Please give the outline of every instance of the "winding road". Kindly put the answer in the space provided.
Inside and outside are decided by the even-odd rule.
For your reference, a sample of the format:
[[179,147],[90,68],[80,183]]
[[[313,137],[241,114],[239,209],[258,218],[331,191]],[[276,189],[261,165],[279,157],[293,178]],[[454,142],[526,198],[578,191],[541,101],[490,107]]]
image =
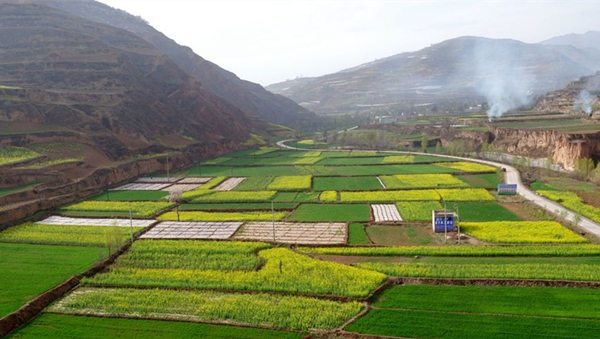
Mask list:
[[[558,215],[564,214],[567,220],[574,222],[576,218],[576,213],[553,201],[541,196],[523,185],[519,171],[513,166],[501,163],[485,160],[475,159],[457,156],[441,155],[429,153],[416,152],[394,151],[387,151],[386,149],[385,153],[407,154],[433,156],[456,159],[459,160],[479,163],[505,169],[505,184],[518,184],[518,194],[527,200],[537,205],[541,208],[553,214]],[[600,239],[600,225],[589,218],[581,216],[581,220],[578,225],[583,230],[587,233],[592,234]],[[293,141],[293,139],[288,139],[277,142],[278,146],[283,148],[297,150],[306,150],[300,148],[292,147],[285,144],[286,142]],[[316,151],[337,151],[334,149],[310,149]],[[336,150],[339,151],[347,151],[345,150]],[[376,151],[374,150],[365,150],[368,151]]]

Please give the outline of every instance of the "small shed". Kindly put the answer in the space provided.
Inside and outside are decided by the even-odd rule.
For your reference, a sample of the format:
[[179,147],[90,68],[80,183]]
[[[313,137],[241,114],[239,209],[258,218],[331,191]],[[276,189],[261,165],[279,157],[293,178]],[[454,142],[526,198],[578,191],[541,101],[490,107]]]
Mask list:
[[432,228],[434,232],[452,232],[454,229],[455,212],[448,210],[432,210]]

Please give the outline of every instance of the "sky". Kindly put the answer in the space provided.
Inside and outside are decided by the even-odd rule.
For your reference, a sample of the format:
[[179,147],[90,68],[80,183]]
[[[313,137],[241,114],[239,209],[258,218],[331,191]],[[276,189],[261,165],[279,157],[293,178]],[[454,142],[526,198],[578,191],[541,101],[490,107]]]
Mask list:
[[403,1],[281,0],[277,1],[229,0],[98,0],[104,3],[142,17],[157,29],[181,44],[191,47],[196,53],[247,80],[266,85],[300,77],[317,76],[332,73],[364,63],[403,52],[417,50],[454,37],[469,35],[497,38],[510,38],[532,43],[568,33],[584,33],[590,30],[600,30],[600,1],[473,1]]

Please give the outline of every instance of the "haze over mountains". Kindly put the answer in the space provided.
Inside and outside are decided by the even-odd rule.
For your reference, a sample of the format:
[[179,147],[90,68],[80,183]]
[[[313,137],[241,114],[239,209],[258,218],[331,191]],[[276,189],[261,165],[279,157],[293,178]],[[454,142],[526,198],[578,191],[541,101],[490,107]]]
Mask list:
[[[313,78],[302,78],[271,85],[266,88],[276,93],[285,95],[308,108],[322,114],[374,111],[389,114],[435,111],[462,112],[478,104],[489,103],[491,115],[497,115],[507,110],[531,103],[537,96],[561,88],[582,76],[594,74],[600,67],[600,50],[595,48],[594,38],[597,34],[589,33],[582,37],[574,35],[538,44],[530,44],[508,39],[491,39],[476,37],[461,37],[441,42],[415,52],[402,53],[331,74]],[[571,45],[574,40],[581,41],[578,48]]]

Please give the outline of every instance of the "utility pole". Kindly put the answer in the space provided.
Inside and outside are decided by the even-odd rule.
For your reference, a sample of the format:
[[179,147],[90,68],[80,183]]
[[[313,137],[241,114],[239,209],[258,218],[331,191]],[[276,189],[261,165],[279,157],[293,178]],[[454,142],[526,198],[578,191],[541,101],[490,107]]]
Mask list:
[[457,224],[458,234],[458,243],[459,245],[461,240],[460,225],[459,208],[459,207],[458,203],[454,203],[457,215],[457,217],[455,223]]
[[272,213],[272,224],[273,240],[274,244],[276,241],[275,229],[274,216],[274,203],[275,202],[271,201]]
[[167,155],[167,180],[170,184],[170,177],[169,162],[169,155]]
[[131,240],[133,243],[133,229],[132,212],[132,204],[130,201],[129,205],[129,209],[130,223],[130,234]]

